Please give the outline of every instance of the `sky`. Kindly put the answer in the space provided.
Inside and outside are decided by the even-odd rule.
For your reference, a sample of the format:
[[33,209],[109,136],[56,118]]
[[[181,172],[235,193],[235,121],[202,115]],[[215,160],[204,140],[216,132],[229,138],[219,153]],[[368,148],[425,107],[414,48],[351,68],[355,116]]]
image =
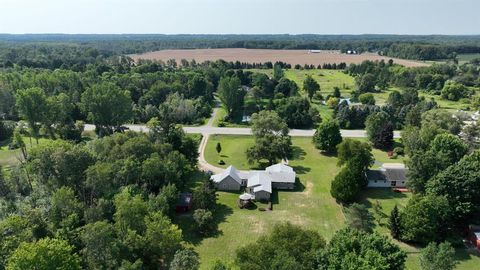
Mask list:
[[32,33],[104,34],[136,33],[141,34],[416,34],[446,34],[451,35],[480,34],[480,0],[0,0],[0,33],[11,33],[15,34]]

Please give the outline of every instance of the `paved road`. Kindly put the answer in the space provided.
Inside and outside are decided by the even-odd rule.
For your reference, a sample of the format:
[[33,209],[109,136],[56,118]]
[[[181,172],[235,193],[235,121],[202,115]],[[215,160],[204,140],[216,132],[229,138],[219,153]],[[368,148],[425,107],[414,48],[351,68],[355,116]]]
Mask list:
[[[239,128],[217,127],[213,127],[212,124],[218,109],[216,108],[213,112],[211,117],[206,125],[198,127],[185,127],[183,128],[186,133],[197,134],[202,134],[202,139],[200,143],[198,151],[199,153],[199,157],[198,164],[200,169],[204,171],[210,171],[214,173],[221,173],[223,169],[207,162],[204,155],[205,149],[210,135],[216,134],[227,135],[251,135],[252,133],[250,128]],[[365,130],[341,130],[342,137],[361,138],[368,137]],[[289,135],[292,136],[298,136],[309,137],[314,136],[315,130],[309,130],[291,129]],[[132,131],[139,132],[147,132],[150,130],[144,125],[124,125]],[[95,131],[95,126],[90,124],[85,124],[85,130],[90,131]],[[395,130],[394,135],[395,138],[400,138],[400,132]]]
[[[192,127],[185,127],[183,128],[186,133],[198,134],[209,135],[215,134],[228,135],[251,135],[252,133],[250,128],[240,128],[218,127],[214,127],[207,125],[208,126]],[[361,138],[368,137],[365,130],[341,130],[342,137]],[[291,129],[289,135],[292,136],[305,136],[303,137],[313,136],[316,130],[309,130]],[[144,125],[124,125],[133,131],[140,132],[148,132],[148,128]],[[85,130],[94,130],[96,126],[88,124],[85,126]],[[394,138],[400,138],[400,132],[395,130],[394,134]]]

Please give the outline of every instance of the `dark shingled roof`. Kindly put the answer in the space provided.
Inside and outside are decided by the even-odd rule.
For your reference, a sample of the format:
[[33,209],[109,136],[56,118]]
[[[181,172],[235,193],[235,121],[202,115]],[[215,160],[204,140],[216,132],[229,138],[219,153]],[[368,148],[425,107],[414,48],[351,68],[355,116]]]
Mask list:
[[407,179],[406,174],[406,169],[396,169],[388,168],[390,169],[386,169],[385,175],[386,173],[386,178],[390,181],[404,181]]
[[367,170],[366,175],[367,173],[367,179],[374,181],[372,180],[380,181],[387,180],[386,176],[384,172],[380,170]]
[[176,206],[190,206],[192,203],[192,194],[190,193],[181,193],[178,198]]
[[373,180],[380,181],[388,180],[389,181],[406,181],[407,177],[406,176],[406,172],[407,170],[403,168],[389,168],[382,170],[383,169],[377,170],[367,170],[367,179],[373,181]]

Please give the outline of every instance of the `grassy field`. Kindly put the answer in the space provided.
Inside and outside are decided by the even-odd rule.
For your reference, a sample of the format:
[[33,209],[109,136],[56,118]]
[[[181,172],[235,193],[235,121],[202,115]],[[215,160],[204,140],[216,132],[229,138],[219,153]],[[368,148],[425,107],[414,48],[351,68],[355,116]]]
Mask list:
[[[183,216],[180,221],[186,237],[199,253],[202,261],[202,269],[208,269],[217,258],[225,258],[231,260],[237,247],[252,242],[261,234],[266,232],[277,222],[287,221],[317,230],[325,239],[330,239],[334,232],[344,226],[344,217],[342,209],[330,196],[330,184],[338,170],[335,157],[322,155],[316,150],[308,137],[295,137],[291,139],[295,149],[295,156],[290,162],[297,172],[300,180],[296,191],[288,192],[282,191],[274,194],[274,210],[270,212],[263,212],[256,210],[240,210],[236,205],[238,193],[219,192],[220,213],[217,214],[218,232],[215,236],[203,239],[192,233],[187,224],[191,224],[191,216]],[[210,137],[206,148],[205,157],[207,161],[217,166],[224,167],[233,164],[239,169],[259,168],[258,164],[248,165],[245,156],[245,150],[254,143],[252,136],[214,135]],[[395,204],[402,208],[411,196],[411,193],[396,193],[386,189],[368,189],[363,192],[360,201],[371,209],[374,203],[379,203],[382,207],[384,213],[388,215]],[[458,249],[456,254],[459,261],[458,269],[475,269],[480,263],[480,258],[462,249]],[[419,252],[418,248],[397,242],[408,254],[407,269],[420,269],[418,258]],[[403,157],[396,159],[389,159],[386,152],[374,148],[373,153],[375,159],[379,162],[403,162]],[[387,219],[382,219],[382,225],[377,225],[375,230],[381,234],[390,235],[386,225]],[[220,157],[214,149],[218,141],[222,144],[222,151]],[[227,165],[221,166],[217,164],[219,159],[223,159]]]
[[[20,149],[10,150],[8,148],[8,142],[2,142],[0,145],[0,167],[8,168],[9,167],[20,163],[20,161],[22,158],[22,154]],[[32,144],[30,144],[30,138],[28,137],[23,137],[23,139],[26,145],[28,151],[31,147],[35,147],[37,145],[35,141],[36,140],[32,138]],[[39,141],[39,145],[41,145],[49,141],[49,139],[44,138],[40,138]]]
[[[321,92],[324,97],[333,93],[333,87],[337,86],[340,88],[342,97],[346,98],[350,97],[350,93],[355,87],[355,82],[353,77],[339,70],[300,70],[290,69],[285,71],[285,77],[294,81],[298,84],[301,90],[303,87],[303,81],[307,75],[311,75],[321,86]],[[442,99],[437,95],[432,95],[424,92],[420,92],[419,95],[429,99],[433,98],[438,104],[442,108],[450,110],[469,110],[469,104],[461,101],[450,101]],[[391,87],[387,90],[379,93],[373,93],[377,105],[382,105],[386,103],[389,95],[394,90],[400,91],[402,90],[396,87]],[[317,104],[317,107],[327,118],[331,116],[331,111],[329,111],[328,107]],[[272,70],[255,69],[251,71],[264,73],[272,77]],[[466,59],[471,59],[480,57],[480,54],[476,54],[472,55],[461,55]],[[477,95],[480,95],[479,91],[477,91]]]
[[[335,86],[340,88],[342,95],[348,96],[347,95],[350,91],[354,89],[355,82],[353,77],[347,74],[340,70],[326,70],[322,69],[306,70],[286,69],[288,70],[284,70],[284,76],[288,79],[295,81],[301,90],[302,92],[303,86],[303,82],[307,75],[311,76],[319,83],[321,88],[320,92],[325,96],[333,93],[333,89]],[[265,74],[269,76],[273,76],[273,71],[270,69],[249,69],[253,72],[257,72]]]
[[[344,218],[341,208],[330,195],[330,183],[336,172],[336,158],[322,155],[311,144],[311,138],[294,138],[293,143],[295,151],[294,157],[289,164],[294,167],[299,177],[296,191],[285,191],[273,193],[273,211],[264,212],[256,210],[241,210],[236,205],[238,193],[219,192],[219,200],[220,208],[218,234],[213,237],[202,240],[186,231],[186,237],[190,236],[191,242],[199,253],[202,261],[202,269],[208,269],[217,258],[223,258],[232,259],[235,251],[238,247],[254,241],[261,235],[269,230],[275,223],[287,221],[318,230],[325,238],[330,239],[335,231],[343,226]],[[239,169],[258,168],[257,163],[251,166],[247,163],[244,155],[245,151],[253,142],[253,138],[249,136],[221,136],[217,135],[210,137],[206,150],[206,159],[214,165],[219,158],[215,150],[216,142],[222,142],[222,158],[228,164],[233,164]],[[187,224],[191,217],[185,216],[180,224]]]
[[460,64],[468,62],[474,59],[479,59],[480,57],[480,53],[476,53],[478,54],[459,54],[457,57]]

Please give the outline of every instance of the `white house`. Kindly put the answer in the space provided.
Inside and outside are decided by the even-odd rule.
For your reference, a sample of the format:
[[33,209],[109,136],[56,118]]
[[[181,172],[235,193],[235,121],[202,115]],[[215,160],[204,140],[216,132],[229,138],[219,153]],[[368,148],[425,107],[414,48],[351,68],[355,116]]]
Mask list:
[[266,168],[265,170],[239,171],[232,166],[229,166],[224,172],[212,176],[211,178],[214,182],[217,189],[219,190],[232,191],[236,190],[237,191],[241,189],[241,187],[246,187],[246,192],[254,196],[258,200],[262,200],[269,199],[273,189],[294,189],[295,184],[296,174],[292,168],[284,164],[276,164]]
[[406,169],[404,164],[398,163],[384,163],[379,169],[371,170],[373,169],[368,170],[366,174],[368,181],[368,187],[374,187],[372,188],[383,187],[381,188],[388,187],[399,187],[401,188],[406,187],[407,181],[406,172],[407,174],[408,169]]

